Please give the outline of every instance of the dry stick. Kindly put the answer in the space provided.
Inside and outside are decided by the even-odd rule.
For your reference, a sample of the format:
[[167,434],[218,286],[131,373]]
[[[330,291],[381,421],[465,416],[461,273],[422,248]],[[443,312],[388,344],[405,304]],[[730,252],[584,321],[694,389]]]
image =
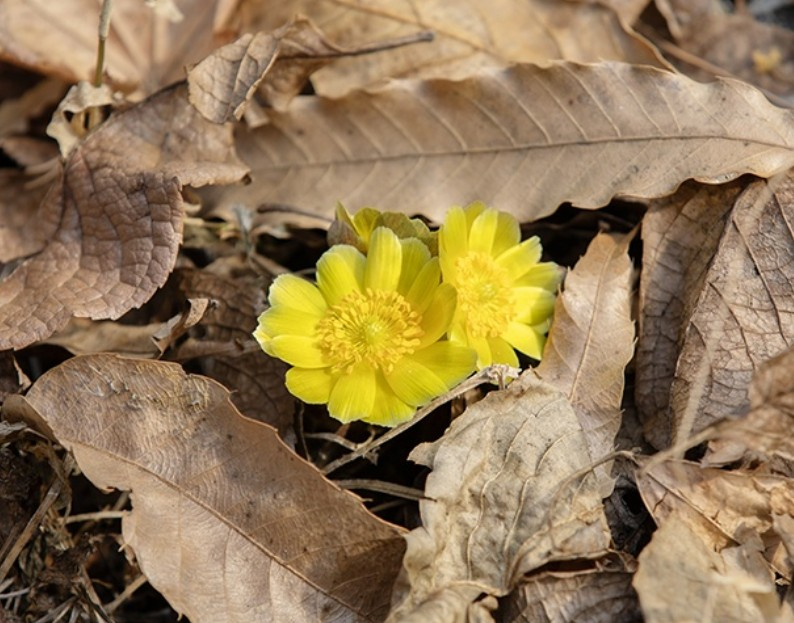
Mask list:
[[383,435],[358,447],[355,451],[328,464],[322,470],[326,475],[355,460],[366,456],[385,443],[396,437],[416,424],[440,406],[460,395],[485,383],[489,383],[504,387],[506,378],[519,376],[520,370],[502,364],[498,364],[487,367],[443,395],[438,397],[420,409],[412,419],[390,430]]
[[103,608],[108,615],[112,615],[116,609],[122,605],[128,598],[148,581],[145,575],[141,574],[138,577],[125,587],[124,591],[117,596],[113,601],[106,604]]
[[333,481],[339,486],[345,489],[373,491],[411,500],[419,500],[428,499],[424,494],[423,490],[394,483],[372,479],[347,479]]
[[110,15],[112,7],[112,0],[103,0],[100,16],[98,34],[98,46],[96,67],[93,85],[98,88],[102,85],[102,80],[104,64],[106,39],[108,38],[110,23]]

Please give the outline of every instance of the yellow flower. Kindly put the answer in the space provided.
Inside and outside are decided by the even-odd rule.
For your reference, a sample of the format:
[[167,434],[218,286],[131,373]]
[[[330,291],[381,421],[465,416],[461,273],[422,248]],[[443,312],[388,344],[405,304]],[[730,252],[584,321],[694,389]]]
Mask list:
[[457,308],[449,333],[450,341],[475,348],[478,356],[477,367],[482,368],[494,363],[519,365],[514,349],[540,360],[550,322],[556,291],[562,277],[562,270],[552,262],[540,263],[541,245],[537,236],[520,243],[520,227],[512,215],[489,208],[478,202],[464,208],[456,207],[449,211],[439,232],[439,256],[444,282],[454,286],[458,294]]
[[328,403],[329,414],[343,422],[358,420],[391,427],[411,418],[415,409],[454,386],[474,370],[476,356],[472,349],[441,339],[449,328],[456,304],[456,295],[453,286],[441,283],[438,258],[432,258],[425,244],[415,238],[400,239],[389,228],[377,227],[369,237],[369,252],[367,257],[350,245],[335,245],[318,260],[316,285],[293,275],[283,275],[274,280],[269,293],[270,308],[261,315],[254,335],[266,352],[294,366],[286,374],[286,385],[290,392],[305,402],[316,404]]
[[361,208],[352,216],[340,202],[336,207],[336,214],[328,232],[328,238],[329,246],[340,244],[348,244],[355,247],[364,254],[368,252],[370,236],[375,229],[382,226],[391,230],[401,239],[416,237],[427,245],[433,255],[437,255],[437,232],[431,232],[427,225],[420,219],[416,218],[411,219],[405,213],[387,212],[382,212],[370,207]]

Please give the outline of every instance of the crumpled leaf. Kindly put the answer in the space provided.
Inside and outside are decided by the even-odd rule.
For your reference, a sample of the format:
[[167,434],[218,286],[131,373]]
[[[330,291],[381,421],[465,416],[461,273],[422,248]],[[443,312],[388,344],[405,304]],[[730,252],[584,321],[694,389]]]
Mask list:
[[746,416],[736,420],[728,420],[717,425],[709,445],[709,450],[703,460],[704,464],[717,466],[741,461],[754,466],[756,472],[774,473],[790,477],[794,476],[794,438],[792,434],[792,417],[794,413],[794,348],[764,363],[755,374],[749,389],[751,409]]
[[[524,574],[552,561],[603,555],[609,543],[609,534],[595,478],[590,470],[585,435],[571,405],[563,395],[528,371],[503,391],[492,393],[459,416],[439,441],[419,446],[410,457],[432,467],[420,505],[423,525],[408,534],[403,576],[405,586],[396,595],[389,621],[457,621],[482,594],[503,597],[516,587]],[[445,611],[447,619],[432,614]]]
[[615,60],[662,67],[668,66],[651,45],[622,25],[613,12],[599,5],[583,5],[552,0],[470,0],[466,2],[449,2],[445,0],[422,0],[418,2],[398,2],[394,0],[360,0],[354,3],[340,3],[333,0],[287,0],[276,3],[242,3],[235,23],[242,22],[249,31],[271,31],[288,21],[296,14],[307,15],[332,40],[342,47],[357,47],[363,43],[393,39],[429,30],[435,34],[433,42],[409,46],[371,56],[341,59],[317,72],[312,80],[317,92],[330,97],[339,97],[355,89],[376,86],[391,78],[444,78],[459,80],[489,68],[503,68],[515,63],[546,63],[553,58],[582,62]]
[[649,441],[659,448],[683,440],[719,419],[743,415],[749,408],[748,388],[754,371],[765,361],[788,349],[794,340],[794,290],[794,242],[790,225],[794,218],[794,174],[789,172],[773,179],[753,183],[737,197],[737,186],[717,190],[710,199],[702,189],[694,195],[685,189],[674,198],[652,207],[642,228],[645,244],[641,293],[642,322],[637,364],[637,401]]
[[581,572],[547,572],[531,577],[504,600],[501,621],[505,623],[605,623],[642,621],[637,596],[631,585],[633,574],[621,569],[610,569]]
[[20,348],[43,338],[63,327],[71,316],[114,319],[145,302],[165,280],[173,267],[181,238],[183,202],[180,192],[182,183],[200,186],[209,183],[227,183],[238,180],[247,172],[234,155],[230,128],[208,123],[187,103],[185,86],[176,86],[110,118],[75,149],[64,167],[62,179],[55,182],[40,206],[42,214],[61,214],[57,230],[43,251],[21,263],[0,285],[0,349]]
[[271,32],[249,33],[213,52],[188,71],[188,83],[191,103],[209,120],[218,123],[241,118],[249,99],[260,86],[265,103],[279,110],[285,110],[290,101],[299,93],[310,75],[339,56],[352,53],[331,44],[310,21],[304,18],[297,18]]
[[114,97],[111,89],[106,84],[97,87],[86,81],[82,81],[71,87],[64,98],[59,104],[47,129],[47,134],[58,142],[63,159],[67,158],[72,151],[85,137],[87,130],[83,124],[75,123],[83,113],[92,108],[98,108],[114,103]]
[[[185,77],[184,67],[199,60],[216,47],[214,26],[220,10],[231,10],[225,0],[177,0],[176,5],[186,18],[177,22],[157,13],[140,0],[114,0],[111,14],[111,28],[106,46],[105,73],[112,86],[140,98]],[[69,83],[93,79],[96,63],[100,3],[95,0],[59,0],[53,3],[42,0],[4,0],[0,5],[0,57],[60,78]]]
[[93,321],[83,318],[72,318],[63,329],[42,342],[59,346],[76,355],[110,352],[127,357],[156,358],[160,353],[153,338],[154,334],[163,327],[163,323],[152,323],[145,325],[129,325],[111,321]]
[[728,623],[780,623],[791,620],[779,618],[780,609],[773,577],[748,563],[758,551],[746,546],[728,547],[720,551],[715,551],[700,539],[686,522],[674,514],[662,524],[639,556],[638,567],[633,583],[639,597],[645,621],[649,623],[679,623],[683,621],[718,621]]
[[0,405],[2,405],[6,398],[11,395],[19,393],[30,385],[30,381],[24,373],[19,367],[12,351],[2,351],[0,354]]
[[188,297],[203,297],[213,302],[194,330],[190,331],[188,340],[177,348],[174,357],[177,361],[188,362],[203,373],[235,391],[230,398],[240,412],[247,416],[274,426],[285,441],[292,444],[295,438],[293,422],[295,399],[285,388],[285,374],[288,366],[281,361],[264,353],[252,336],[256,328],[258,315],[265,309],[268,283],[264,280],[241,276],[234,277],[215,274],[211,266],[203,270],[180,270],[182,289]]
[[773,533],[774,517],[780,515],[794,516],[794,481],[783,477],[707,468],[685,461],[668,460],[637,473],[637,484],[644,502],[658,524],[663,525],[673,514],[688,523],[695,534],[711,548],[719,550],[733,543],[745,543],[752,539],[753,535],[763,535],[768,550],[769,564],[786,577],[791,577],[791,568],[780,567],[774,551],[780,546],[780,536]]
[[617,195],[650,199],[670,192],[688,178],[721,183],[748,172],[766,177],[794,165],[794,113],[771,106],[757,90],[728,79],[705,85],[669,72],[617,63],[582,65],[560,62],[545,68],[526,64],[460,81],[395,81],[376,93],[359,92],[338,100],[310,97],[296,99],[286,114],[272,113],[270,125],[238,135],[238,153],[251,166],[253,183],[246,188],[224,189],[215,202],[256,207],[262,204],[292,205],[330,219],[337,200],[354,210],[363,205],[376,205],[381,210],[420,213],[441,223],[449,206],[488,198],[489,203],[528,221],[550,214],[564,201],[586,209],[603,206]]
[[112,355],[91,355],[72,359],[42,375],[30,391],[26,401],[46,420],[60,443],[73,452],[82,471],[99,488],[132,489],[133,509],[122,521],[122,534],[152,585],[193,622],[292,621],[376,621],[384,617],[404,546],[398,530],[369,514],[358,499],[324,479],[319,471],[290,451],[269,426],[241,417],[229,400],[229,392],[208,378],[185,374],[177,364],[118,358]]
[[[616,237],[600,233],[592,241],[585,255],[567,275],[564,290],[556,300],[552,326],[540,365],[535,369],[538,375],[566,395],[574,408],[585,435],[590,459],[594,464],[615,450],[615,435],[620,427],[625,368],[633,356],[634,344],[634,329],[631,313],[633,269],[628,253],[628,246],[632,236]],[[601,496],[606,497],[611,493],[614,482],[607,464],[599,467],[596,472],[603,487]]]

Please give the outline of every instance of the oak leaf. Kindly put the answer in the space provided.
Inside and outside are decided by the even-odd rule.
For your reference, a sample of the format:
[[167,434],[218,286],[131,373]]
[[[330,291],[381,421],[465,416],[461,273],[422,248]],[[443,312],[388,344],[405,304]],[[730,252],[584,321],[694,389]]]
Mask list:
[[113,116],[74,149],[61,174],[42,200],[40,214],[61,216],[56,229],[46,247],[20,264],[0,284],[0,349],[20,348],[58,331],[72,316],[114,319],[145,302],[166,279],[175,262],[182,229],[183,203],[180,191],[182,184],[228,183],[239,179],[247,172],[234,155],[230,128],[205,121],[187,102],[185,86],[176,86]]
[[229,401],[229,392],[208,378],[185,374],[178,364],[120,358],[112,355],[89,355],[74,358],[42,375],[28,394],[27,403],[45,420],[60,443],[73,452],[82,471],[98,487],[132,490],[133,509],[122,521],[122,534],[152,585],[193,622],[292,621],[379,621],[385,616],[404,546],[400,531],[371,515],[354,496],[341,490],[285,446],[271,427],[242,417]]
[[394,81],[378,92],[358,92],[341,99],[298,97],[286,113],[273,113],[269,125],[238,135],[238,152],[252,169],[253,184],[245,188],[225,189],[214,195],[215,203],[248,205],[275,204],[295,206],[331,220],[337,200],[354,210],[363,205],[377,205],[381,210],[419,212],[440,223],[449,206],[483,199],[527,221],[551,214],[564,201],[586,209],[603,206],[616,196],[647,198],[668,194],[689,177],[716,184],[749,172],[766,177],[794,165],[794,112],[773,107],[754,88],[727,79],[703,85],[679,75],[650,68],[616,63],[585,65],[559,62],[545,68],[520,64],[506,70],[486,72],[462,81]]

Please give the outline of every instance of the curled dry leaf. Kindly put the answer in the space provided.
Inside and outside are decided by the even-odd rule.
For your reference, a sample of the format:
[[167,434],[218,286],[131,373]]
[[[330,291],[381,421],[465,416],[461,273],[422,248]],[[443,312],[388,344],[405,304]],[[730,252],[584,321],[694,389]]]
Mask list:
[[546,63],[552,59],[586,62],[613,60],[656,66],[667,66],[653,47],[622,25],[614,13],[603,6],[561,2],[554,0],[470,0],[466,2],[450,2],[443,0],[423,0],[419,2],[395,2],[391,0],[366,0],[353,3],[330,0],[288,0],[277,3],[242,3],[236,20],[243,23],[248,30],[272,31],[289,20],[297,13],[307,15],[333,41],[346,48],[359,46],[363,43],[391,40],[429,30],[435,34],[433,42],[410,46],[371,56],[342,59],[317,72],[312,81],[318,92],[329,97],[338,97],[355,89],[378,85],[390,78],[446,78],[457,80],[469,77],[486,68],[503,68],[514,63]]
[[[140,0],[115,0],[112,10],[111,23],[106,52],[106,77],[114,87],[141,97],[148,95],[167,85],[184,78],[184,65],[196,62],[216,47],[214,24],[216,13],[226,1],[220,0],[177,0],[176,4],[185,17],[177,22],[157,13]],[[93,0],[61,0],[54,2],[19,0],[4,0],[0,5],[0,57],[60,78],[69,83],[92,79],[95,72],[100,4]]]
[[163,327],[163,323],[153,323],[146,325],[129,325],[111,321],[93,321],[83,318],[72,318],[63,329],[41,342],[59,346],[76,355],[109,352],[129,357],[155,358],[161,353],[153,339],[154,334]]
[[574,573],[548,572],[532,577],[522,584],[502,602],[502,623],[569,623],[584,622],[591,623],[638,622],[642,620],[636,593],[631,585],[632,574],[622,569],[612,570],[596,570]]
[[229,392],[210,379],[185,374],[177,364],[125,359],[110,355],[91,355],[72,359],[41,376],[27,396],[28,403],[47,421],[59,442],[72,451],[82,471],[99,487],[133,490],[133,511],[122,520],[123,535],[152,585],[193,622],[292,621],[378,621],[384,617],[404,546],[398,530],[369,514],[358,499],[324,479],[319,472],[288,449],[269,426],[241,417],[229,400]]
[[162,285],[173,267],[181,236],[183,203],[180,191],[182,183],[200,186],[209,183],[229,183],[242,177],[247,170],[234,157],[230,128],[206,122],[187,101],[186,88],[180,84],[110,118],[75,149],[65,165],[62,174],[43,199],[39,214],[60,216],[57,230],[41,252],[24,261],[0,284],[0,349],[20,348],[47,336],[64,326],[71,316],[116,319],[128,310],[145,302]]
[[204,374],[235,390],[230,399],[244,415],[274,426],[283,438],[291,443],[294,438],[293,416],[296,402],[285,386],[286,364],[262,352],[252,335],[256,328],[258,315],[265,309],[268,284],[259,279],[216,275],[210,271],[214,264],[207,269],[181,271],[181,288],[188,297],[203,297],[213,302],[186,342],[178,347],[174,355],[177,360],[189,362]]
[[273,31],[244,35],[236,41],[214,51],[188,72],[188,83],[191,103],[209,120],[218,123],[241,118],[248,101],[261,84],[267,104],[279,110],[284,110],[289,102],[300,92],[309,76],[336,56],[344,55],[344,51],[328,42],[308,19],[296,19]]
[[794,112],[773,107],[756,89],[730,80],[705,85],[669,72],[617,63],[582,65],[560,62],[545,68],[525,64],[460,81],[395,81],[379,92],[359,92],[338,100],[310,97],[296,99],[286,114],[272,113],[270,125],[238,135],[238,151],[251,168],[254,183],[245,188],[223,189],[216,202],[254,206],[266,203],[293,205],[332,219],[337,199],[352,209],[373,204],[384,210],[420,212],[440,223],[449,206],[489,198],[489,202],[525,221],[548,215],[566,200],[581,208],[600,208],[616,195],[649,198],[668,193],[689,177],[706,182],[724,182],[748,171],[765,177],[794,165]]
[[749,546],[730,547],[717,551],[701,540],[688,523],[673,515],[662,524],[639,556],[638,567],[633,583],[638,594],[645,621],[649,623],[679,623],[683,621],[718,621],[726,623],[780,623],[791,619],[780,619],[781,611],[773,577],[751,563],[760,553]]
[[[603,555],[610,541],[596,480],[590,470],[585,435],[573,409],[564,396],[528,371],[503,391],[492,393],[458,417],[441,439],[433,444],[420,446],[411,456],[432,468],[420,506],[423,526],[408,533],[403,575],[406,584],[395,598],[396,609],[390,614],[390,621],[457,620],[482,594],[500,597],[515,589],[524,574],[552,561]],[[451,618],[429,618],[442,607]]]
[[709,199],[704,191],[683,191],[671,200],[652,207],[642,228],[645,247],[643,282],[641,289],[641,331],[637,365],[637,401],[649,441],[659,448],[681,440],[719,419],[741,415],[749,409],[748,388],[754,371],[765,361],[788,349],[794,342],[794,246],[791,224],[794,219],[794,174],[788,172],[768,181],[756,181],[737,197],[737,186],[720,189]]
[[736,420],[728,420],[717,425],[703,463],[710,465],[723,465],[739,461],[754,465],[755,471],[775,473],[790,477],[794,476],[794,439],[791,434],[794,411],[794,348],[762,364],[754,376],[749,390],[751,409],[746,416]]
[[[620,427],[625,368],[633,356],[634,344],[634,327],[631,315],[632,264],[628,255],[629,235],[619,238],[600,233],[591,243],[585,255],[567,275],[564,290],[556,301],[552,325],[541,363],[536,369],[538,375],[566,395],[573,406],[586,437],[590,460],[595,463],[614,451],[615,437]],[[614,482],[607,465],[597,468],[596,472],[603,487],[602,496],[607,497],[611,492]]]

